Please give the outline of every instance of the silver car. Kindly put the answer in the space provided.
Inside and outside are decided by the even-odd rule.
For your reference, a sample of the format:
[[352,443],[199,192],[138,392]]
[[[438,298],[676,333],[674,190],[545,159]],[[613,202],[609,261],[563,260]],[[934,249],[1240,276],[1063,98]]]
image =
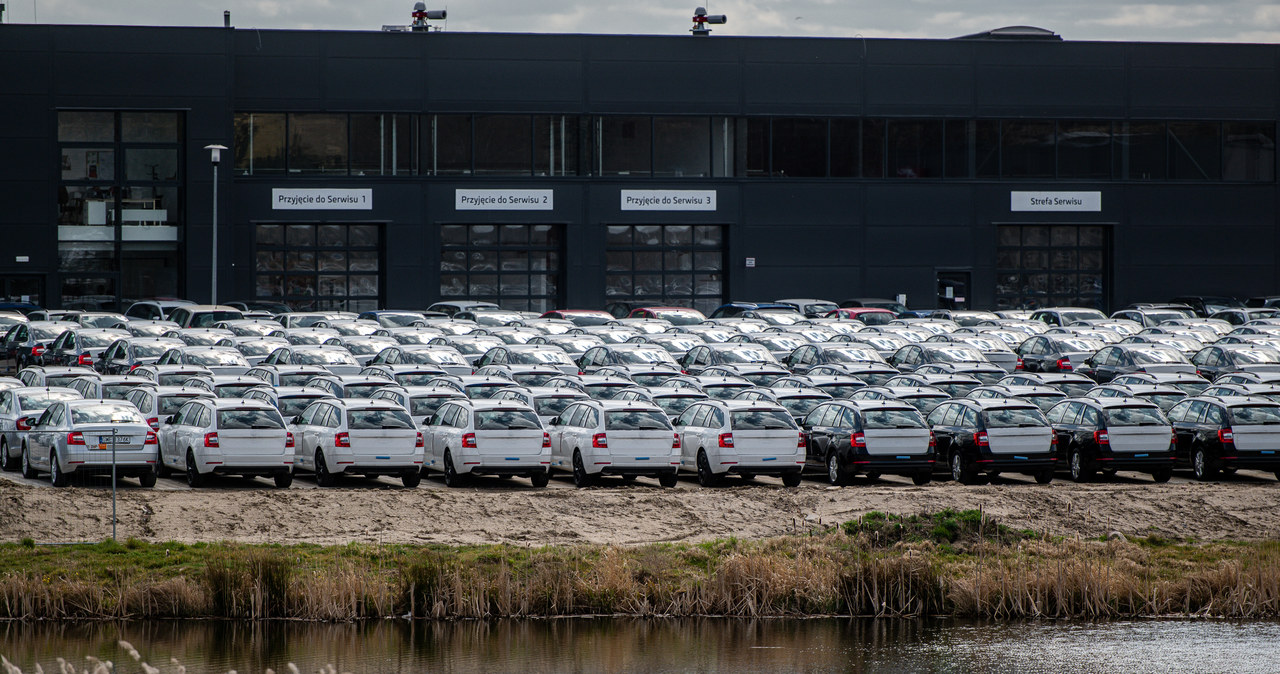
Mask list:
[[159,448],[157,436],[134,405],[124,401],[73,400],[56,402],[47,408],[28,434],[27,450],[23,454],[22,471],[25,478],[34,478],[41,472],[48,472],[54,487],[68,486],[72,475],[78,473],[111,473],[114,459],[117,476],[138,477],[141,487],[151,487],[155,484]]
[[60,387],[18,387],[0,391],[0,458],[6,471],[18,470],[21,459],[21,453],[25,447],[27,434],[35,420],[54,402],[81,399],[81,394],[73,389]]

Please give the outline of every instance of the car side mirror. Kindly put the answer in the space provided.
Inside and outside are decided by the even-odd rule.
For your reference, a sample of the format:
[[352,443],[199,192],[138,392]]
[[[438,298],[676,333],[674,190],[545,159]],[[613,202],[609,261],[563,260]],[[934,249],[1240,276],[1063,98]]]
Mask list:
[[554,417],[549,420],[548,420],[547,424],[553,426],[559,425],[560,421],[558,417]]
[[297,416],[292,417],[290,421],[291,424],[296,425],[301,423],[301,415],[297,415]]

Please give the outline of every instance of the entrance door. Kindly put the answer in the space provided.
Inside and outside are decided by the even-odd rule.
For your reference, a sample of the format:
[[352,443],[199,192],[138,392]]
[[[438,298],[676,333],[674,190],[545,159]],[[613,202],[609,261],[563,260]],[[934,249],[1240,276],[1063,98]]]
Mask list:
[[938,271],[936,276],[937,282],[937,307],[941,309],[963,310],[969,308],[971,300],[970,288],[971,284],[971,271]]

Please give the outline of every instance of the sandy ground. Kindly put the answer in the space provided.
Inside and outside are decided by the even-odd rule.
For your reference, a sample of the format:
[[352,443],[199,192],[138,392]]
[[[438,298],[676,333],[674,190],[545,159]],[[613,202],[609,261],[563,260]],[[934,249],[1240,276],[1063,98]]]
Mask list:
[[[466,489],[447,489],[436,479],[407,490],[388,479],[354,479],[334,489],[319,489],[302,477],[288,490],[273,490],[265,480],[230,479],[194,492],[176,480],[162,479],[156,489],[140,489],[133,480],[121,480],[118,495],[118,536],[149,540],[341,543],[353,541],[411,543],[489,543],[540,544],[693,541],[729,536],[766,537],[844,521],[871,510],[907,514],[979,507],[1006,525],[1063,535],[1158,534],[1203,539],[1280,539],[1280,485],[1271,475],[1245,471],[1216,483],[1199,483],[1178,475],[1170,484],[1153,485],[1146,476],[1124,473],[1106,482],[1078,485],[1062,479],[1043,487],[1017,477],[971,488],[944,481],[918,488],[895,477],[836,489],[808,480],[799,489],[786,489],[770,477],[710,490],[684,480],[676,489],[661,489],[645,478],[626,486],[619,481],[580,491],[560,477],[548,489],[534,490],[523,480],[485,479]],[[29,537],[41,542],[98,541],[110,536],[111,492],[107,479],[60,490],[4,472],[0,477],[0,540],[13,541]]]

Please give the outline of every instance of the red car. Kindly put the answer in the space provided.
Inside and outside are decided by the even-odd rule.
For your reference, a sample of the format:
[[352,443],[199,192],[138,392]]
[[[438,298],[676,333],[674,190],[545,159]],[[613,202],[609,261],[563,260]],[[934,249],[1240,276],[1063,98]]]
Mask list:
[[642,318],[666,320],[674,325],[692,325],[704,322],[706,318],[702,312],[694,309],[682,307],[652,306],[650,307],[639,307],[630,312],[627,318]]
[[864,307],[851,307],[837,309],[827,313],[824,317],[859,320],[867,325],[884,325],[897,318],[894,312],[884,309]]

